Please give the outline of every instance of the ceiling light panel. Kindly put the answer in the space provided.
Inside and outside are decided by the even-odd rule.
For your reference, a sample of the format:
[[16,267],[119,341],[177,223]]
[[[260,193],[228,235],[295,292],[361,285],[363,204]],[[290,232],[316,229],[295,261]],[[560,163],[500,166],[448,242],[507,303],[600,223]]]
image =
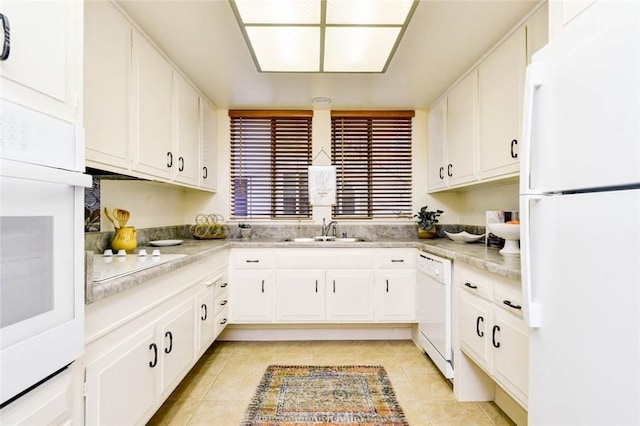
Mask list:
[[414,2],[413,0],[327,0],[326,15],[326,23],[329,25],[335,24],[368,25],[404,25],[411,10]]
[[319,25],[321,16],[321,0],[235,0],[235,4],[241,17],[242,21],[245,25],[250,24],[314,24]]
[[320,27],[289,27],[259,26],[255,27],[247,26],[246,31],[256,57],[262,72],[311,72],[318,71],[320,64]]
[[325,48],[324,71],[329,72],[382,72],[393,49],[400,31],[400,27],[327,27],[325,35]]

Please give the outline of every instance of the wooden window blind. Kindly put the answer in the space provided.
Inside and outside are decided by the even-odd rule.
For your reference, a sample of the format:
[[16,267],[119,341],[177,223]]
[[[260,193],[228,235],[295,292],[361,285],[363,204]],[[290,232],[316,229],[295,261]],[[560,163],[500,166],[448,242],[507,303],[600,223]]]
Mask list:
[[332,141],[332,163],[336,166],[337,178],[336,204],[333,208],[333,217],[361,219],[400,217],[412,217],[412,120],[415,111],[331,111]]
[[307,218],[311,215],[308,199],[308,167],[311,163],[312,147],[312,111],[230,110],[230,136],[231,214],[233,218],[243,219],[260,218]]

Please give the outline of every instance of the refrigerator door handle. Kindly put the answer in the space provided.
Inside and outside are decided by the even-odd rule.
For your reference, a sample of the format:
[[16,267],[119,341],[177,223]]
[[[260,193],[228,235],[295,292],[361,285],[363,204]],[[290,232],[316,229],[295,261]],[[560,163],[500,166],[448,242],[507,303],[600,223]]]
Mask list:
[[536,95],[536,91],[542,86],[544,62],[532,62],[526,70],[523,111],[522,136],[521,159],[520,188],[520,194],[527,194],[535,192],[531,187],[530,175],[531,173],[531,144],[533,124],[533,117]]
[[545,197],[540,195],[523,195],[520,200],[520,216],[521,222],[524,226],[521,229],[521,276],[523,296],[523,316],[526,323],[529,327],[534,328],[540,327],[540,305],[533,300],[533,293],[532,289],[533,283],[531,277],[531,240],[530,236],[531,216],[531,204],[539,202]]

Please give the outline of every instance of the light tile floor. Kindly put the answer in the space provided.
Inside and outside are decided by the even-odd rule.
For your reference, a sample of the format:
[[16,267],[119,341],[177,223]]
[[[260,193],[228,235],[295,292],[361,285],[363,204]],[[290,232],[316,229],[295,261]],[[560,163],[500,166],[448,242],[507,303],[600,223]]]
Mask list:
[[456,402],[451,384],[444,378],[426,355],[411,341],[304,341],[298,342],[215,342],[150,421],[149,425],[193,425],[238,426],[267,366],[271,364],[342,365],[355,364],[382,365],[386,370],[400,404],[411,426],[446,425],[513,425],[510,419],[492,402]]

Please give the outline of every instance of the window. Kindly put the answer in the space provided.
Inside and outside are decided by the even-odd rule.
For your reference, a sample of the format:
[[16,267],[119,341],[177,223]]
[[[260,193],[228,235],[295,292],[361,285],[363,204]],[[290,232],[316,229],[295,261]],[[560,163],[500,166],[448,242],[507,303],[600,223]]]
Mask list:
[[401,217],[412,217],[412,119],[415,111],[331,111],[332,135],[332,163],[336,166],[337,180],[337,191],[336,204],[333,208],[333,217],[361,219]]
[[312,111],[230,110],[231,201],[232,217],[237,219],[244,218],[310,218],[310,207],[308,201],[308,167],[311,163],[312,145]]

